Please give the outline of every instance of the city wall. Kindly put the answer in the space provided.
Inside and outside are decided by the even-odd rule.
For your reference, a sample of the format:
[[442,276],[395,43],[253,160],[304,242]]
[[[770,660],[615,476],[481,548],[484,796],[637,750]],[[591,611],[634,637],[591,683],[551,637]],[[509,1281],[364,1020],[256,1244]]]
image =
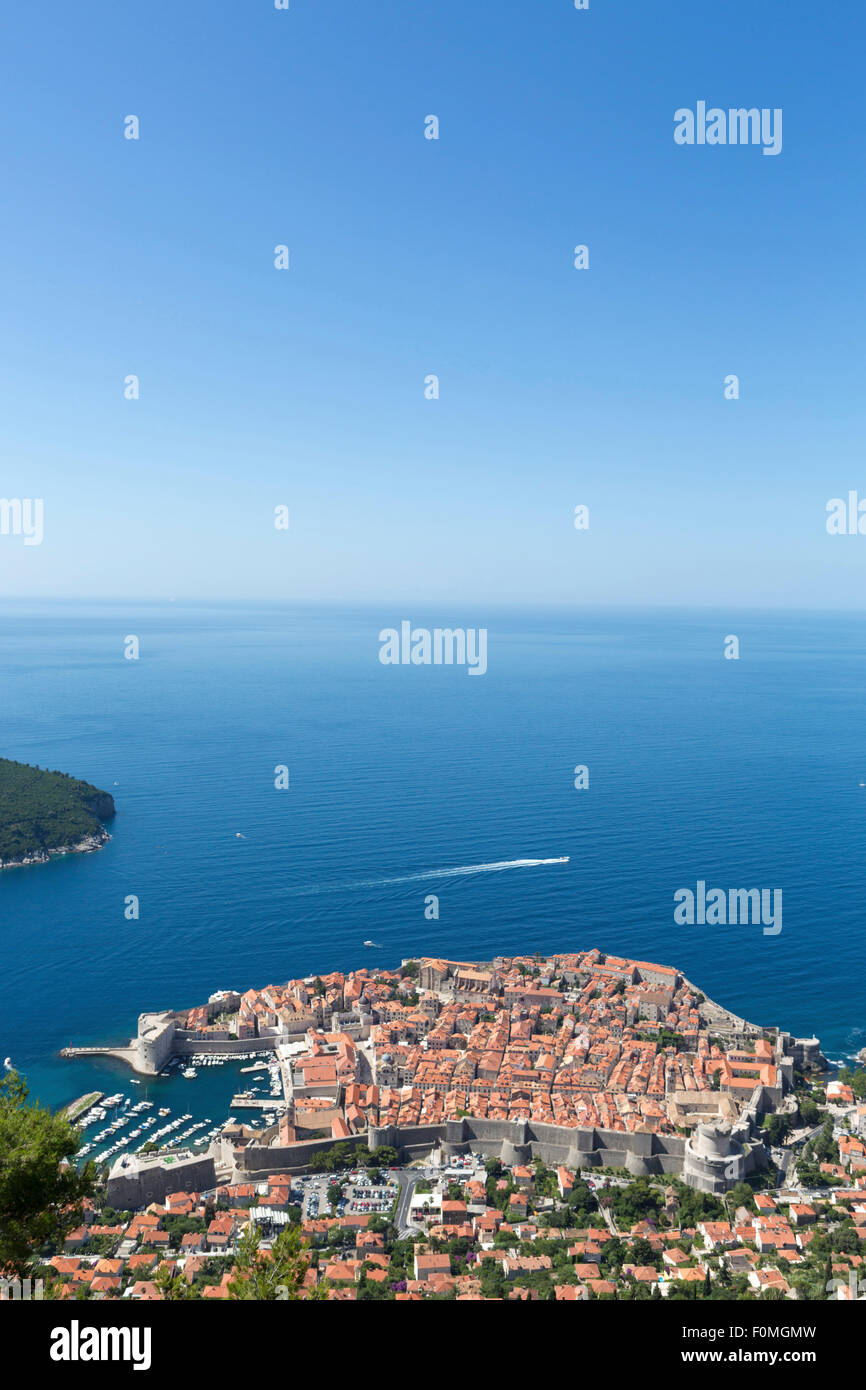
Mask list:
[[131,1156],[123,1156],[116,1161],[109,1174],[106,1197],[109,1204],[119,1210],[128,1210],[145,1206],[152,1202],[163,1203],[167,1194],[174,1192],[199,1192],[213,1190],[217,1184],[213,1155],[195,1155],[186,1159],[179,1158],[168,1164],[157,1159],[137,1159]]
[[[353,1138],[375,1150],[385,1145],[394,1147],[411,1160],[440,1145],[446,1158],[473,1150],[511,1164],[541,1159],[549,1166],[625,1168],[636,1176],[683,1172],[686,1140],[680,1135],[660,1136],[650,1133],[624,1133],[617,1131],[569,1128],[540,1124],[467,1117],[437,1125],[373,1128]],[[246,1181],[275,1172],[299,1172],[308,1167],[313,1155],[346,1140],[322,1139],[289,1145],[266,1147],[251,1145],[234,1155],[236,1181]]]
[[258,1037],[246,1039],[229,1038],[225,1039],[205,1039],[195,1035],[186,1034],[178,1030],[174,1035],[172,1054],[181,1057],[200,1055],[243,1056],[248,1054],[275,1050],[280,1043],[287,1040],[283,1037]]
[[[472,1151],[499,1158],[507,1164],[524,1163],[539,1158],[549,1167],[566,1166],[571,1168],[610,1167],[625,1168],[637,1175],[679,1173],[683,1167],[685,1140],[679,1135],[661,1136],[649,1132],[629,1133],[592,1128],[571,1128],[533,1122],[464,1117],[437,1127],[445,1158]],[[382,1143],[413,1150],[429,1146],[428,1132],[390,1127],[370,1130],[369,1145],[372,1151]]]

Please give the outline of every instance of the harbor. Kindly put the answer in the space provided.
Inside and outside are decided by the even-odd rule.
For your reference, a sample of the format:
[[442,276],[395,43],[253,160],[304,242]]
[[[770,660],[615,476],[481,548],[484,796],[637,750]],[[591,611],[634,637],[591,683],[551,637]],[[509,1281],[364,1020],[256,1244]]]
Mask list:
[[[155,1078],[136,1078],[116,1067],[108,1079],[99,1076],[103,1089],[92,1088],[64,1107],[83,1137],[76,1161],[111,1165],[120,1154],[169,1154],[183,1148],[193,1153],[204,1153],[226,1125],[237,1120],[236,1109],[259,1112],[260,1121],[252,1114],[243,1123],[268,1127],[285,1107],[281,1070],[274,1060],[273,1052],[252,1051],[231,1057],[204,1054],[171,1059]],[[88,1068],[95,1072],[102,1062],[94,1057]]]

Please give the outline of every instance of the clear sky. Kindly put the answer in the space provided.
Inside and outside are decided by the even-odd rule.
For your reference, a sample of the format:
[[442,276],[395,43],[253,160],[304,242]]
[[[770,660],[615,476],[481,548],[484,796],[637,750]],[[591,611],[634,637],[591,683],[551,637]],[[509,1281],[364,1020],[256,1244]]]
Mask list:
[[[826,501],[866,487],[864,444],[863,7],[850,1],[732,0],[722,4],[558,0],[295,0],[282,12],[269,0],[89,0],[85,6],[49,0],[7,12],[0,49],[2,337],[0,372],[0,497],[44,499],[43,544],[0,534],[0,595],[789,605],[862,606],[866,536],[828,536]],[[783,109],[783,151],[674,144],[674,111],[697,103]],[[574,530],[575,505],[590,506],[589,531]],[[274,530],[276,505],[290,507],[290,531]],[[123,399],[127,374],[140,377],[140,400]],[[589,270],[573,268],[575,244],[589,246]],[[290,270],[274,269],[276,245],[290,247]],[[124,139],[125,116],[140,118],[140,140]],[[724,399],[727,374],[739,375],[740,399]],[[427,375],[440,377],[440,399],[424,399]],[[424,139],[426,116],[439,117],[440,140]]]

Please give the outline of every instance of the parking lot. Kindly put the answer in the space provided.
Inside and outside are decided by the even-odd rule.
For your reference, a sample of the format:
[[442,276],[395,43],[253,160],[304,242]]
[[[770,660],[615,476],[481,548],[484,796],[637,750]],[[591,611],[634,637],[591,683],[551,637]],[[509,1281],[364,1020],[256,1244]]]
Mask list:
[[302,1215],[303,1219],[315,1219],[320,1215],[330,1215],[330,1209],[327,1198],[328,1179],[320,1176],[296,1178],[292,1184],[292,1201],[301,1204]]
[[352,1213],[375,1213],[384,1214],[389,1213],[399,1192],[399,1184],[390,1182],[386,1185],[372,1186],[361,1183],[349,1186],[344,1191],[344,1201],[340,1207]]
[[371,1184],[366,1173],[361,1170],[348,1173],[308,1176],[296,1179],[293,1184],[293,1200],[301,1201],[303,1218],[312,1220],[333,1214],[328,1198],[328,1192],[332,1182],[337,1181],[343,1186],[342,1198],[336,1209],[336,1214],[358,1213],[387,1215],[391,1211],[398,1196],[400,1185],[398,1179],[390,1177],[375,1185]]

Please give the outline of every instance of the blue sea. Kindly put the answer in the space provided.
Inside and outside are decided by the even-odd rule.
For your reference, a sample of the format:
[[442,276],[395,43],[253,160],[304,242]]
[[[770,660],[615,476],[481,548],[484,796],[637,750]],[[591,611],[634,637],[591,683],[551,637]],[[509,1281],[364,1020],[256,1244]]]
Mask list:
[[[420,952],[479,959],[499,953],[590,948],[678,966],[707,994],[756,1022],[819,1036],[829,1058],[851,1057],[866,1041],[864,866],[866,859],[866,619],[856,615],[775,612],[426,610],[406,604],[351,610],[242,605],[6,602],[0,611],[2,755],[80,776],[113,793],[118,811],[105,849],[0,874],[0,1058],[9,1055],[42,1102],[57,1105],[93,1088],[156,1097],[173,1109],[222,1120],[238,1078],[234,1066],[132,1088],[122,1066],[57,1057],[64,1044],[127,1041],[140,1011],[200,1003],[219,987],[241,989],[315,972],[394,964]],[[488,628],[488,671],[477,677],[458,667],[381,665],[379,631],[409,618],[415,626]],[[783,889],[783,930],[767,937],[758,926],[678,926],[673,893],[701,879],[710,887]],[[568,855],[568,864],[484,867]],[[722,655],[727,634],[739,636],[740,659]],[[139,637],[140,660],[124,659],[124,640]],[[140,920],[125,920],[125,899],[140,898]],[[589,767],[589,788],[574,789],[575,766]],[[428,894],[439,897],[439,920],[424,917]],[[289,790],[274,788],[279,765],[289,767]]]

